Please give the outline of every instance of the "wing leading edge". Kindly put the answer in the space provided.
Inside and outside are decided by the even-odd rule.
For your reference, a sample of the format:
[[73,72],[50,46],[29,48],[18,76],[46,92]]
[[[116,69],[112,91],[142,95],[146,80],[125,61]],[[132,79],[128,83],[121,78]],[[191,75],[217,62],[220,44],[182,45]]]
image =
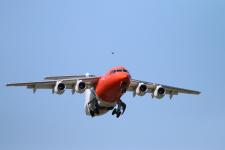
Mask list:
[[[44,81],[32,82],[16,83],[12,83],[5,85],[8,86],[24,86],[33,90],[36,91],[36,89],[54,89],[55,85],[56,87],[57,82],[61,82],[61,83],[65,84],[66,89],[74,89],[75,84],[76,86],[77,81],[81,80],[86,83],[87,87],[89,88],[94,87],[94,89],[97,82],[100,77],[97,77],[93,75],[88,75],[90,76],[84,75],[79,75],[77,76],[60,76],[46,77]],[[165,89],[165,94],[171,95],[170,96],[171,99],[173,95],[176,95],[180,93],[187,94],[191,94],[198,95],[201,93],[198,91],[175,87],[161,84],[132,79],[128,91],[132,91],[136,96],[136,91],[139,85],[142,84],[146,85],[147,89],[146,91],[153,94],[154,92],[159,86]]]
[[[81,81],[85,82],[88,87],[94,87],[96,82],[98,81],[99,77],[93,77],[77,76],[73,76],[69,78],[65,78],[64,80],[61,75],[58,79],[58,77],[53,77],[52,80],[41,81],[35,82],[30,82],[18,83],[14,83],[6,84],[6,86],[24,86],[26,87],[34,90],[39,89],[54,89],[55,85],[56,87],[57,82],[63,83],[65,85],[66,89],[73,89],[77,82],[77,81],[81,80]],[[56,79],[58,80],[53,80],[53,78]],[[50,78],[49,76],[48,78]]]

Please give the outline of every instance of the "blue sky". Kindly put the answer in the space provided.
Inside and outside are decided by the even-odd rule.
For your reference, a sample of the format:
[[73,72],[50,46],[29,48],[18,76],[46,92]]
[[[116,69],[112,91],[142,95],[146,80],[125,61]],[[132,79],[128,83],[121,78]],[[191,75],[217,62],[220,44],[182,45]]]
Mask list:
[[[0,89],[0,149],[9,150],[37,150],[41,149],[46,150],[78,149],[83,150],[115,149],[172,150],[209,150],[213,149],[220,150],[225,149],[225,98],[224,94],[225,84],[225,0],[170,0],[140,0],[136,1],[128,0],[120,0],[106,1],[100,0],[90,1],[84,0],[80,1],[70,0],[61,1],[45,0],[32,1],[26,0],[0,0],[0,49],[1,53],[0,66],[1,70]],[[119,119],[112,117],[110,113],[102,117],[92,118],[85,116],[83,108],[84,96],[79,94],[72,95],[70,91],[66,91],[64,95],[52,95],[50,91],[40,90],[35,94],[24,88],[14,88],[4,87],[7,82],[37,81],[48,75],[65,75],[89,73],[99,75],[104,73],[112,67],[122,65],[128,68],[133,78],[138,79],[198,90],[202,92],[201,96],[183,95],[174,96],[172,102],[167,96],[162,100],[151,99],[150,95],[133,98],[131,92],[121,97],[127,104],[127,112]],[[113,50],[116,55],[110,55]]]

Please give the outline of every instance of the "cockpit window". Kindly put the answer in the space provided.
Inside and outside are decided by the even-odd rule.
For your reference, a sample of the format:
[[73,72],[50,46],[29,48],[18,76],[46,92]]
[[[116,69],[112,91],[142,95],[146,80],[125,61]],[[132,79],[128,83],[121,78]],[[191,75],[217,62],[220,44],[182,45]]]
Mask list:
[[111,73],[112,74],[116,73],[117,72],[127,72],[127,73],[129,72],[125,69],[120,69],[116,70],[112,70]]
[[112,74],[116,73],[116,70],[112,70],[111,73]]

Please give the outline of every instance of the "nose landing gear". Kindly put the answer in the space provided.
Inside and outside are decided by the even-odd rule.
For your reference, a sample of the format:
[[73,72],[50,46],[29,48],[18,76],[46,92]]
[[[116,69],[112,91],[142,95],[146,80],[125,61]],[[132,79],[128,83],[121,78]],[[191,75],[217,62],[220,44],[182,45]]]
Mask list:
[[126,104],[121,100],[119,100],[117,104],[117,108],[113,109],[112,114],[112,115],[116,115],[117,118],[121,117],[119,116],[121,115],[125,112],[126,108]]

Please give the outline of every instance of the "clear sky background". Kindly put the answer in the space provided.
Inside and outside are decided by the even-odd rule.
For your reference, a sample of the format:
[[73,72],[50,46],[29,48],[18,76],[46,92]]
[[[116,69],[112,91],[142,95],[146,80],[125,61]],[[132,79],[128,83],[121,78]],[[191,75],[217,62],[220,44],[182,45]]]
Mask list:
[[[0,87],[0,150],[9,150],[99,150],[103,149],[114,150],[134,149],[151,150],[225,150],[225,145],[225,4],[225,0],[139,0],[135,1],[129,0],[115,0],[111,1],[99,0],[66,0],[62,1],[50,0],[0,0],[0,66],[1,70]],[[5,83],[42,80],[44,76],[55,75],[68,75],[89,73],[99,75],[104,73],[112,67],[122,65],[128,68],[133,78],[186,88],[198,90],[202,92],[201,96],[183,95],[174,96],[173,101],[166,97],[161,100],[152,99],[150,95],[133,98],[131,93],[128,93],[121,98],[127,103],[127,111],[121,118],[117,119],[109,113],[103,116],[94,118],[85,116],[83,107],[84,95],[80,94],[72,95],[70,91],[66,91],[63,95],[52,95],[50,90],[40,90],[35,94],[24,88],[17,88],[5,87]],[[111,54],[112,50],[115,54]]]

